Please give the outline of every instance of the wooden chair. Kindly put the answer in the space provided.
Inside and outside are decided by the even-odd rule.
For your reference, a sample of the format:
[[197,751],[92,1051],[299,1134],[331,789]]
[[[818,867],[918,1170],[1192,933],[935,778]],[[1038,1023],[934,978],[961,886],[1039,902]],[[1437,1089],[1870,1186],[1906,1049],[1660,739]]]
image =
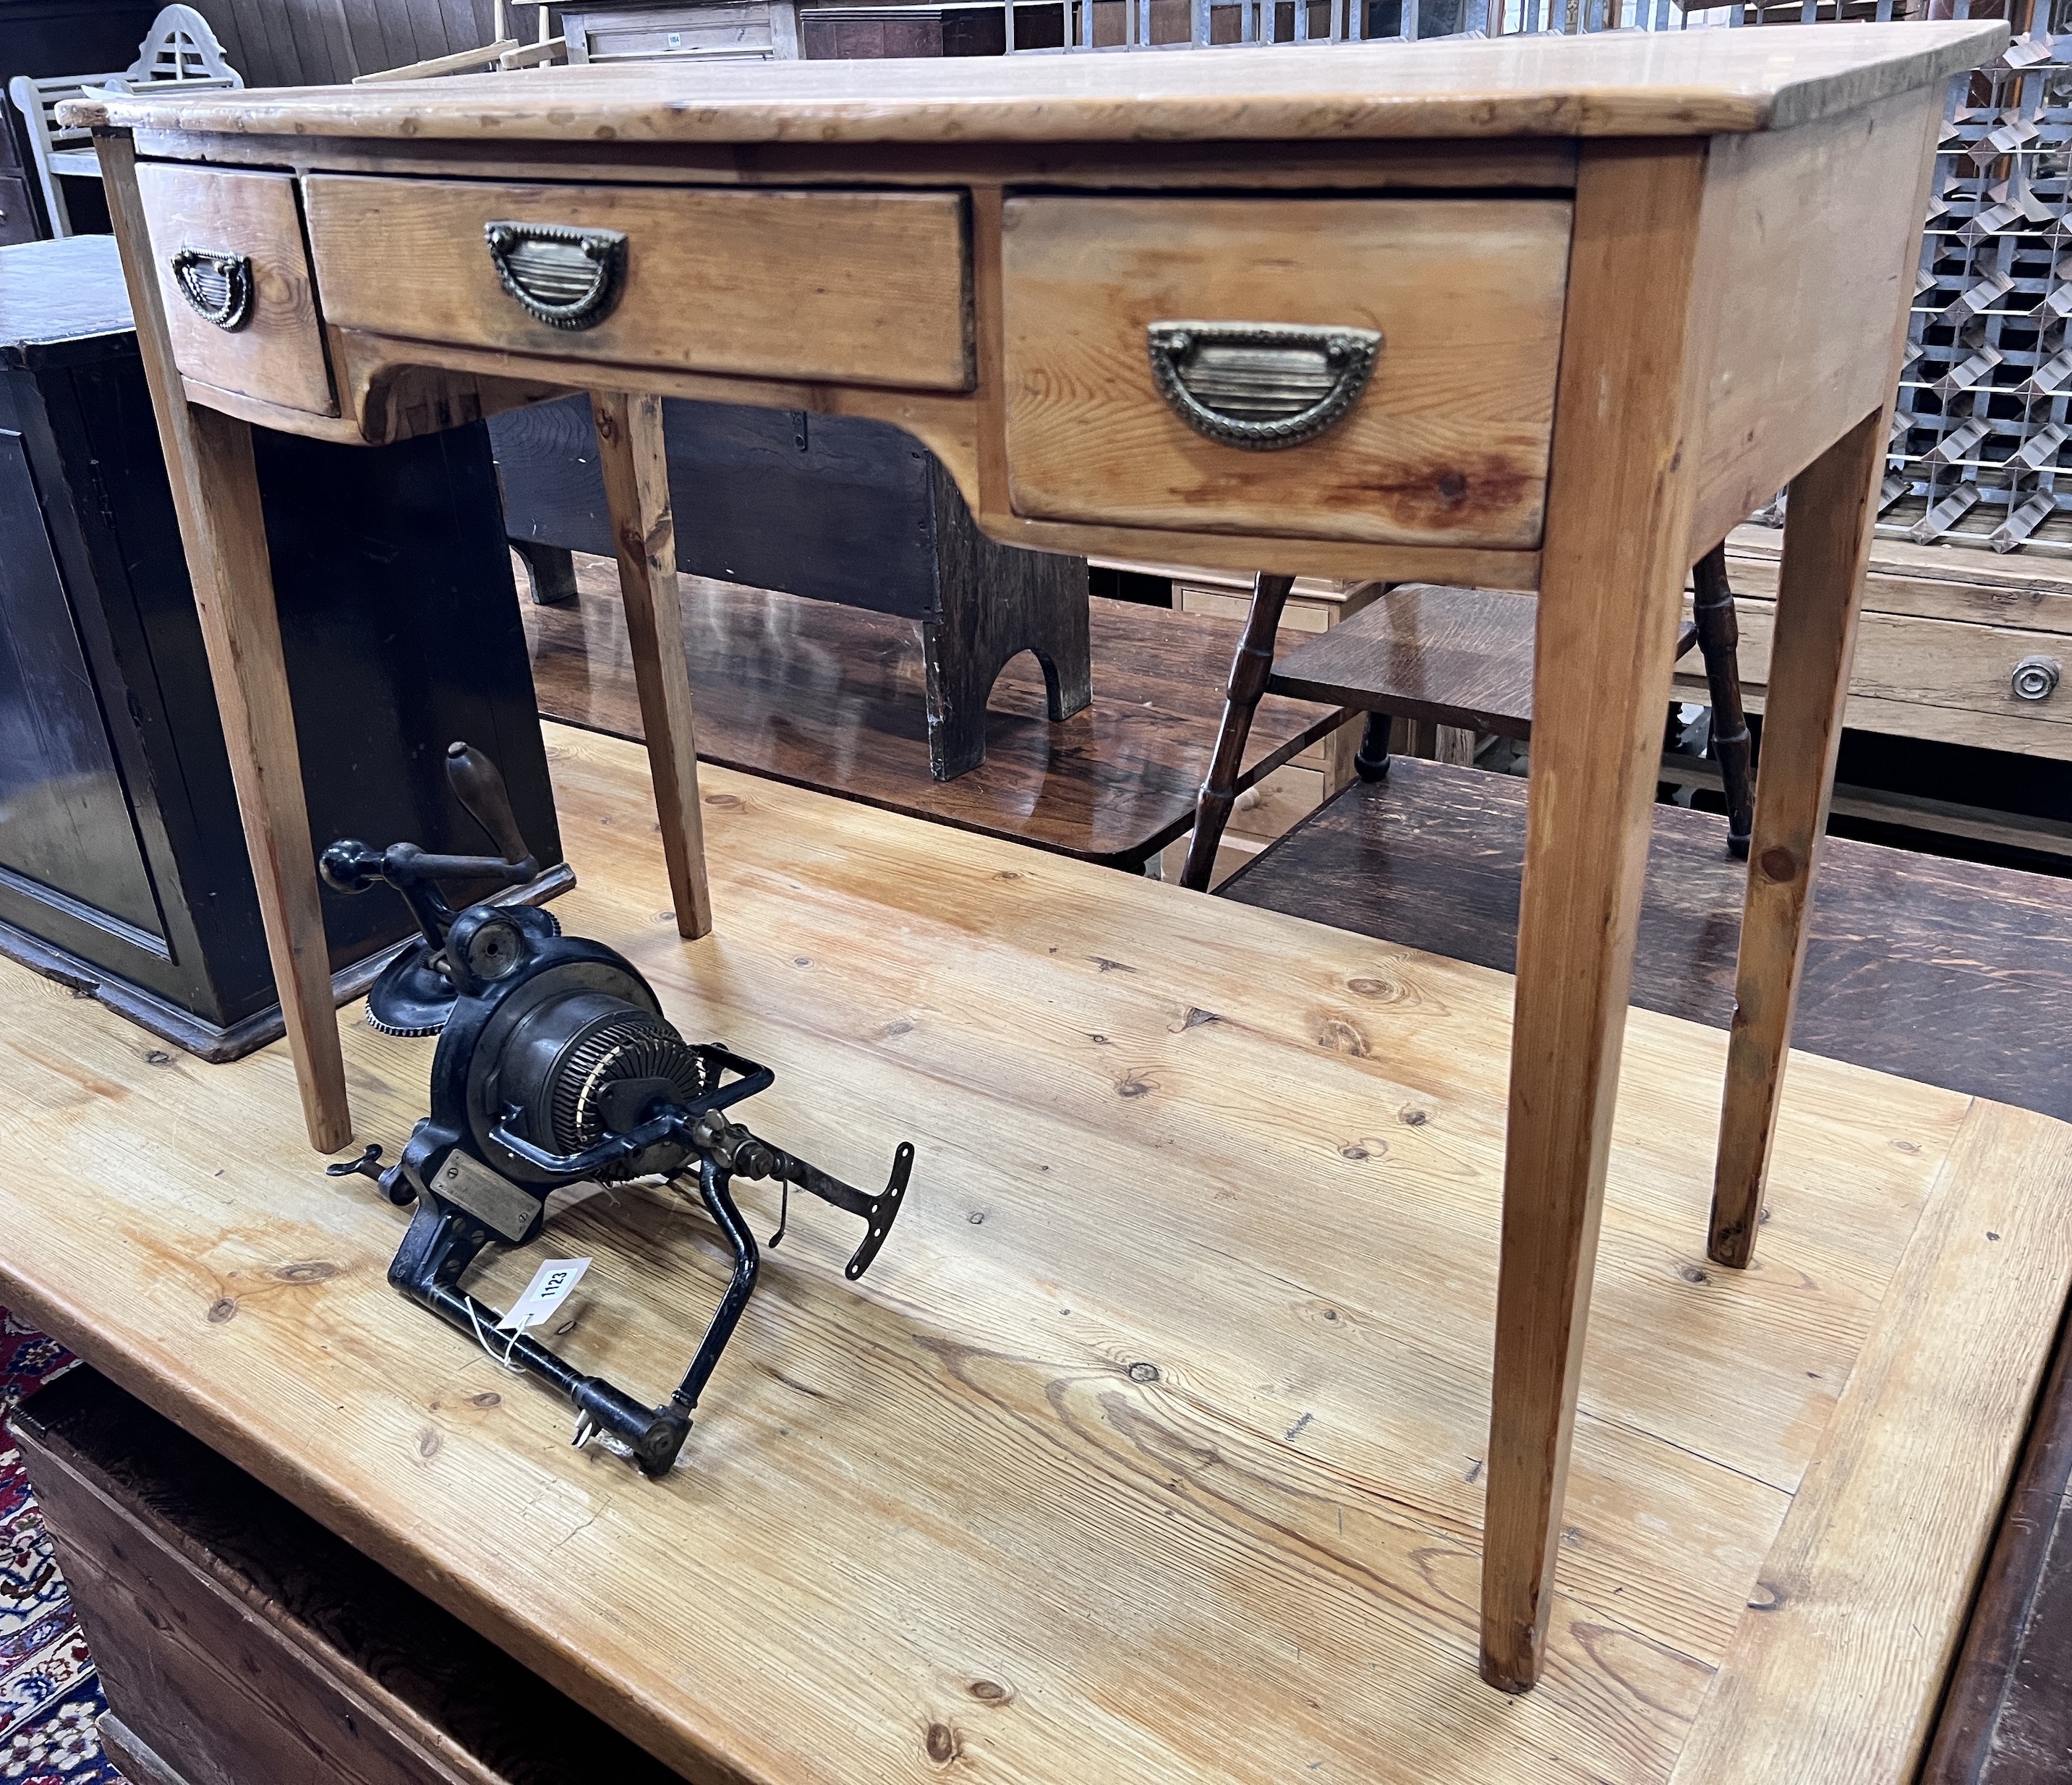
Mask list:
[[87,128],[60,125],[54,117],[58,104],[90,88],[127,90],[150,83],[177,84],[185,89],[243,88],[243,76],[228,64],[220,43],[204,18],[191,6],[175,3],[158,13],[133,64],[120,72],[33,77],[17,75],[9,84],[9,96],[25,119],[31,152],[45,203],[51,236],[65,239],[74,233],[60,180],[65,177],[100,179],[100,165]]
[[[1369,714],[1355,767],[1363,780],[1379,781],[1388,773],[1391,721],[1396,717],[1527,740],[1531,732],[1536,597],[1515,591],[1413,584],[1399,586],[1346,621],[1303,644],[1276,666],[1276,633],[1293,578],[1260,573],[1231,673],[1223,717],[1200,800],[1181,883],[1205,891],[1239,789],[1240,771],[1254,711],[1268,693]],[[1705,664],[1713,716],[1712,754],[1720,764],[1728,808],[1728,849],[1736,858],[1746,859],[1754,809],[1749,737],[1744,714],[1737,656],[1739,635],[1722,544],[1694,566],[1694,615],[1678,638],[1677,657],[1697,647]]]

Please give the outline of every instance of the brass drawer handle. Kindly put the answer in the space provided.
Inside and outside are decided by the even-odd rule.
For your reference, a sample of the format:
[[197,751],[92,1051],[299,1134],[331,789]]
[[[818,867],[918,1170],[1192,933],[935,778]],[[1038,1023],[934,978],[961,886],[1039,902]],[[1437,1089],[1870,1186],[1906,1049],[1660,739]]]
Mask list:
[[2062,667],[2057,658],[2037,655],[2025,657],[2016,666],[2011,679],[2012,693],[2016,698],[2029,701],[2043,701],[2054,692],[2061,678]]
[[1378,331],[1347,327],[1179,320],[1149,323],[1148,343],[1153,376],[1166,401],[1189,427],[1221,444],[1252,450],[1279,450],[1311,440],[1345,417],[1368,382],[1383,339]]
[[253,286],[251,262],[249,257],[216,251],[184,249],[172,255],[169,265],[175,283],[189,305],[206,320],[224,331],[236,331],[249,320]]
[[490,221],[484,227],[487,248],[502,285],[531,316],[553,327],[570,330],[588,330],[606,319],[615,304],[623,278],[627,238],[623,232],[607,229],[512,221]]

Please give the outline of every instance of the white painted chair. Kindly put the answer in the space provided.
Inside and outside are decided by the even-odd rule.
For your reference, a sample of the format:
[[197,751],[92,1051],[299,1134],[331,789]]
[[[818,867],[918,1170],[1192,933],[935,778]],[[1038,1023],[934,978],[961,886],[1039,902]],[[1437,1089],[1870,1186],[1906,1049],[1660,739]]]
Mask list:
[[27,121],[29,142],[54,238],[72,234],[69,214],[60,181],[65,177],[100,179],[100,168],[88,129],[60,126],[54,117],[57,104],[92,87],[122,91],[150,83],[177,84],[186,88],[242,88],[244,77],[227,64],[220,45],[204,18],[190,5],[176,4],[166,6],[155,18],[135,60],[127,69],[113,73],[32,77],[18,75],[9,84],[9,95]]

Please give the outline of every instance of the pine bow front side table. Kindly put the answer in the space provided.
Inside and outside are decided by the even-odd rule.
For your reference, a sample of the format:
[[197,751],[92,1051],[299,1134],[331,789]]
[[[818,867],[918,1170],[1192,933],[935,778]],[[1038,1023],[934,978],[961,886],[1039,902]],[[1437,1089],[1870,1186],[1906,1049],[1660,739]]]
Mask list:
[[1033,548],[1285,572],[1537,590],[1536,714],[1517,976],[1484,1549],[1482,1672],[1511,1691],[1537,1677],[1556,1556],[1665,702],[1687,568],[1782,484],[1791,494],[1710,1241],[1716,1260],[1745,1265],[1755,1231],[1849,668],[1858,597],[1947,79],[2000,50],[2004,25],[1864,25],[1136,57],[576,69],[384,86],[81,100],[68,115],[95,126],[169,459],[312,1141],[335,1150],[351,1129],[248,425],[378,443],[580,389],[592,392],[676,920],[687,938],[710,930],[659,413],[663,393],[871,417],[903,426],[942,459],[989,534]]

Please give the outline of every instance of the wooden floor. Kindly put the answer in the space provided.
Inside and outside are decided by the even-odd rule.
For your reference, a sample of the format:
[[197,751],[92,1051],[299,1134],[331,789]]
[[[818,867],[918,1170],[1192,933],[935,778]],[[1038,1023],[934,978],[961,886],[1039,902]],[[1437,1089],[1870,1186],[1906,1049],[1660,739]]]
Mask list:
[[[715,769],[705,771],[717,933],[694,944],[675,935],[638,751],[554,726],[549,751],[577,890],[557,903],[565,924],[626,948],[683,1026],[775,1063],[779,1082],[746,1113],[776,1141],[866,1183],[904,1137],[919,1150],[903,1221],[859,1292],[840,1279],[852,1224],[802,1206],[667,1483],[567,1444],[570,1416],[385,1287],[403,1213],[315,1171],[279,1047],[224,1067],[166,1055],[109,1014],[14,969],[0,969],[0,1296],[685,1772],[757,1781],[1894,1781],[1917,1758],[2072,1272],[2072,1131],[2048,1119],[1811,1058],[1794,1062],[1758,1268],[1737,1276],[1707,1268],[1702,1237],[1725,1038],[1644,1012],[1632,1018],[1544,1684],[1522,1700],[1492,1693],[1475,1675],[1475,1615],[1510,985],[1502,974]],[[565,1215],[546,1244],[595,1258],[564,1347],[630,1388],[657,1394],[675,1380],[722,1280],[715,1236],[685,1201],[626,1188]],[[352,1022],[345,1050],[364,1137],[395,1145],[419,1113],[430,1049]],[[491,1298],[514,1294],[536,1261],[517,1255],[484,1272]]]
[[[1097,598],[1092,600],[1093,705],[1065,722],[1046,721],[1041,673],[1026,653],[1006,666],[989,702],[985,763],[949,783],[934,782],[929,769],[920,630],[912,620],[689,576],[682,579],[686,635],[701,758],[908,814],[1133,870],[1192,827],[1196,797],[1212,751],[1240,624]],[[544,607],[522,603],[541,711],[548,717],[623,738],[643,734],[613,565],[578,554],[579,605]],[[1247,784],[1300,752],[1326,730],[1332,709],[1276,697],[1262,703],[1249,742]]]

